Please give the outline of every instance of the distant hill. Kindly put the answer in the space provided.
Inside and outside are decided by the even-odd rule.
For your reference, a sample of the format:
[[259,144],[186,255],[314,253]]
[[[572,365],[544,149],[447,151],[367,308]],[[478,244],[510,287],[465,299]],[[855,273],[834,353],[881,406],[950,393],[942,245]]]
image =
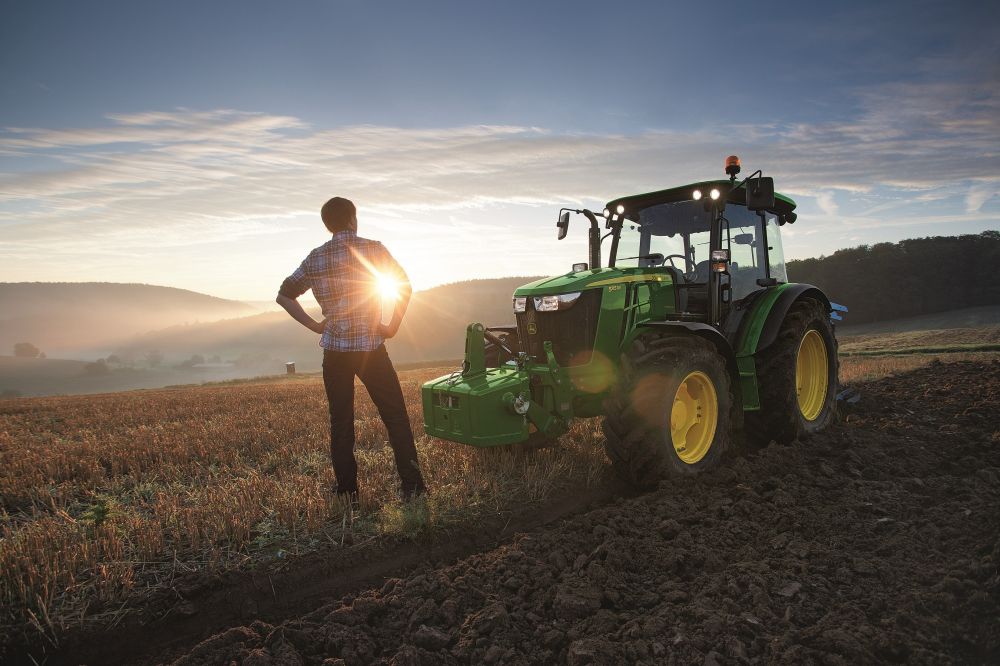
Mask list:
[[259,311],[245,303],[218,298],[182,289],[139,284],[103,283],[37,283],[0,283],[0,353],[10,353],[16,342],[31,342],[50,356],[61,355],[75,355],[81,350],[97,346],[108,349],[134,335],[186,322],[209,321],[245,316]]
[[1000,305],[1000,231],[987,231],[974,235],[919,238],[840,250],[830,256],[787,262],[789,280],[817,285],[833,300],[849,307],[846,323],[852,325],[924,315],[966,308]]
[[[280,371],[279,362],[295,361],[299,370],[318,370],[321,360],[318,337],[294,321],[283,312],[270,312],[248,317],[211,323],[176,326],[139,336],[116,348],[117,353],[125,357],[139,358],[151,349],[163,353],[166,363],[177,362],[197,354],[207,358],[217,356],[227,361],[239,361],[259,366],[269,364]],[[405,319],[398,335],[386,344],[395,362],[457,359],[463,356],[465,328],[468,323],[476,321],[491,325],[513,323],[511,298],[514,288],[538,278],[534,277],[513,277],[509,278],[474,280],[449,284],[414,293]]]

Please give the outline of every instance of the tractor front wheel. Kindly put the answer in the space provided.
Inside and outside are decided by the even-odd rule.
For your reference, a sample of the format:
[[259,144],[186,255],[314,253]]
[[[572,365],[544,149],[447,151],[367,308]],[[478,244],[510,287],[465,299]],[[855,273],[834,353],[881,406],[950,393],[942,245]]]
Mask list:
[[760,447],[772,441],[785,444],[823,430],[833,421],[836,413],[836,394],[838,383],[838,364],[837,343],[826,307],[816,300],[804,299],[793,304],[781,326],[774,342],[756,356],[760,404],[760,411],[746,413],[746,433],[749,440]]
[[618,473],[632,484],[642,488],[650,488],[665,477],[695,474],[715,466],[720,462],[729,440],[734,401],[730,379],[723,359],[710,343],[694,336],[679,337],[650,334],[637,339],[627,353],[622,356],[622,377],[606,403],[606,417],[603,423],[607,453]]

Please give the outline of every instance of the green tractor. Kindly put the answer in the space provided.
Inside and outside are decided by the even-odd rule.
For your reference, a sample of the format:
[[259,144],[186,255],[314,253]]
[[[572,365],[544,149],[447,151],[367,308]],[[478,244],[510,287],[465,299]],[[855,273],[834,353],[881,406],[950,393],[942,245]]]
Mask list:
[[[796,220],[794,200],[774,192],[773,180],[758,172],[739,182],[740,160],[732,155],[726,162],[727,178],[614,199],[600,215],[587,210],[561,209],[557,224],[559,240],[566,236],[570,213],[582,214],[589,222],[589,263],[574,264],[570,273],[525,284],[512,294],[516,325],[489,328],[477,323],[468,325],[462,370],[423,384],[421,397],[427,434],[478,447],[545,444],[566,432],[574,418],[602,416],[607,454],[620,475],[639,487],[649,487],[669,476],[694,474],[718,465],[738,430],[752,443],[789,442],[824,429],[835,418],[839,355],[832,320],[840,309],[816,286],[788,282],[779,228]],[[603,242],[609,245],[606,267],[601,265]]]

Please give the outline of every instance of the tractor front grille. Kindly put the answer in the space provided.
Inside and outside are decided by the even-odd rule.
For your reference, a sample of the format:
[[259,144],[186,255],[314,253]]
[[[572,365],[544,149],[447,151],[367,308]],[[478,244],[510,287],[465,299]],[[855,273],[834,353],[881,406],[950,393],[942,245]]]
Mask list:
[[527,298],[526,311],[516,315],[520,348],[528,353],[536,362],[546,363],[543,342],[551,340],[555,357],[560,366],[580,365],[589,362],[596,335],[602,293],[602,289],[592,289],[583,292],[580,297],[569,309],[551,312],[535,312],[532,296]]

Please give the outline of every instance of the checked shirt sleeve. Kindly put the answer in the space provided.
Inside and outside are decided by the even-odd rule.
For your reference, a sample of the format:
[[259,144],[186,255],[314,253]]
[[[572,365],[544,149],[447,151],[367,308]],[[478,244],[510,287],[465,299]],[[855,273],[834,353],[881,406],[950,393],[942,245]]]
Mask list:
[[278,293],[289,298],[296,299],[310,289],[312,285],[306,269],[308,258],[288,277],[284,280]]

